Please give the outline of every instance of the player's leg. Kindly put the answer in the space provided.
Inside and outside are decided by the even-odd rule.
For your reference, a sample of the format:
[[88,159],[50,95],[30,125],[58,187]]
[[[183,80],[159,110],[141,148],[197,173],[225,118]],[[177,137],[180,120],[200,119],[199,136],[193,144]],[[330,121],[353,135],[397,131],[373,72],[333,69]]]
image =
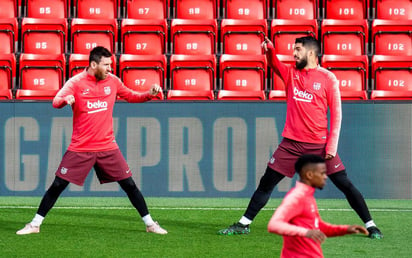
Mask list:
[[239,222],[243,224],[250,224],[263,207],[266,205],[269,200],[274,188],[285,176],[275,171],[268,166],[265,173],[260,180],[260,182],[251,199],[245,213]]
[[132,173],[119,149],[111,151],[108,151],[97,153],[97,159],[94,167],[97,175],[101,183],[112,182],[117,181],[122,189],[127,195],[132,204],[137,210],[146,226],[146,231],[148,232],[160,234],[167,234],[167,231],[160,227],[158,223],[154,221],[149,213],[145,200],[141,192],[137,187],[132,177]]
[[40,227],[45,217],[49,211],[54,205],[61,193],[62,193],[69,183],[69,182],[56,176],[54,181],[44,195],[38,208],[37,212],[31,222],[27,224],[24,228],[16,232],[16,234],[21,235],[35,233],[40,233]]
[[365,225],[369,232],[369,237],[378,239],[383,238],[383,234],[380,231],[376,226],[371,216],[368,208],[363,196],[357,188],[353,184],[350,179],[349,179],[345,170],[328,175],[330,179],[339,190],[343,192],[350,205],[355,211],[365,224]]
[[259,212],[267,203],[270,198],[272,192],[274,188],[285,176],[275,171],[268,166],[263,176],[261,177],[260,182],[252,197],[244,214],[239,221],[240,222],[235,223],[227,228],[220,230],[218,233],[222,235],[247,234],[251,231],[249,227],[253,220]]
[[277,148],[269,162],[266,170],[260,181],[258,186],[252,196],[248,206],[244,214],[237,223],[232,224],[228,227],[218,231],[218,234],[227,235],[248,234],[250,230],[249,226],[258,213],[267,203],[275,186],[286,176],[293,177],[294,173],[294,164],[299,156],[299,147],[294,141],[284,138]]
[[49,211],[54,205],[61,194],[70,182],[79,185],[83,185],[84,181],[94,162],[94,156],[88,153],[82,153],[67,151],[66,152],[63,157],[59,167],[56,172],[56,176],[54,181],[46,192],[42,199],[37,212],[31,222],[27,224],[24,228],[16,232],[16,234],[22,235],[24,234],[39,233],[42,222]]

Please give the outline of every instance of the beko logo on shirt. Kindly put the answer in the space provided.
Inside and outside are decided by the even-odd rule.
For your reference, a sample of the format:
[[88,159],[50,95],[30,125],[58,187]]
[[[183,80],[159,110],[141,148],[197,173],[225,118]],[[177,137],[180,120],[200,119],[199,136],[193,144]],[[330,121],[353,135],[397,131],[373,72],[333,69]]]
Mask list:
[[94,113],[102,111],[107,110],[108,103],[106,101],[102,101],[98,100],[99,101],[93,102],[87,101],[87,108],[90,109],[94,109],[96,110],[88,111],[88,113]]
[[311,102],[313,98],[313,96],[312,94],[305,91],[302,91],[294,87],[294,92],[293,90],[294,96],[293,98],[298,101],[309,102]]

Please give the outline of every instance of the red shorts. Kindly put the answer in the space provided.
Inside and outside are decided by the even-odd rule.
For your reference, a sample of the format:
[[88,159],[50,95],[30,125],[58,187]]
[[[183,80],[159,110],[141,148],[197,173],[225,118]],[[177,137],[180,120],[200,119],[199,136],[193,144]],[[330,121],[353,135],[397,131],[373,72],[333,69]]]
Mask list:
[[82,186],[86,178],[92,167],[94,167],[97,176],[101,184],[111,182],[119,181],[131,177],[132,175],[128,165],[119,149],[114,150],[98,152],[80,152],[66,151],[63,157],[59,167],[56,172],[56,176],[78,185]]
[[[304,154],[313,154],[318,155],[324,158],[326,153],[325,148],[327,144],[319,144],[307,143],[299,142],[284,138],[274,153],[268,163],[268,166],[272,169],[290,178],[294,176],[295,172],[295,163],[300,156]],[[345,168],[338,154],[330,160],[326,160],[327,172],[328,176],[329,175],[346,169]]]

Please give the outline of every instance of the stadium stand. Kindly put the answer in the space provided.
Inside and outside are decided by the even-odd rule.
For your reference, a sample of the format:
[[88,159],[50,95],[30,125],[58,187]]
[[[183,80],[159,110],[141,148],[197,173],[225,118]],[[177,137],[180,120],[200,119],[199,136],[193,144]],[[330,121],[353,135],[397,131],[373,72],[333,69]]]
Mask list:
[[316,19],[308,20],[295,20],[277,19],[273,19],[271,25],[271,39],[275,47],[276,54],[291,55],[293,51],[295,39],[298,37],[309,36],[313,36],[318,39],[318,24]]
[[215,88],[216,74],[216,59],[215,55],[200,55],[196,56],[192,55],[172,55],[170,61],[170,76],[171,84],[167,94],[167,99],[178,100],[213,100],[215,96],[214,92]]
[[34,18],[22,18],[21,29],[22,47],[21,51],[24,53],[41,54],[63,54],[66,52],[67,26],[67,20],[63,18],[50,19]]
[[[169,18],[169,0],[147,0],[143,1],[139,0],[124,0],[128,2],[125,4],[126,12],[125,10],[126,15],[125,18],[134,19],[152,19],[150,20],[159,19],[165,19]],[[164,10],[163,11],[158,10]]]
[[0,54],[4,54],[15,53],[16,51],[17,42],[18,36],[18,26],[17,19],[15,18],[6,18],[4,19],[0,19]]
[[369,15],[369,0],[323,0],[323,17],[327,19],[338,19],[353,20],[357,20],[368,19]]
[[322,60],[322,67],[327,69],[334,73],[337,78],[339,82],[339,86],[342,100],[367,100],[367,95],[366,88],[367,90],[368,72],[368,58],[366,55],[358,56],[336,55],[323,55]]
[[174,17],[181,19],[214,19],[219,18],[219,12],[218,12],[220,4],[220,0],[195,0],[197,1],[189,0],[175,0],[174,3],[175,13]]
[[73,0],[74,6],[75,17],[79,18],[88,19],[114,19],[118,17],[118,5],[121,3],[117,0],[97,0],[99,1],[93,0]]
[[229,55],[225,54],[220,57],[220,68],[221,88],[218,93],[217,98],[219,100],[266,100],[266,78],[267,70],[266,57],[263,55]]
[[225,11],[224,18],[229,19],[249,19],[253,20],[260,19],[267,19],[267,6],[269,1],[263,0],[223,0],[224,4],[223,8]]
[[16,99],[28,99],[43,100],[52,99],[60,88],[62,87],[65,80],[65,68],[66,66],[64,54],[58,55],[25,54],[21,54],[19,62],[20,66],[19,70],[20,86],[16,92]]
[[412,55],[412,21],[402,20],[385,20],[375,19],[372,23],[372,40],[373,54],[382,55]]
[[15,18],[19,16],[19,7],[18,0],[4,0],[0,1],[0,19],[9,18]]
[[265,38],[268,34],[267,29],[267,25],[266,20],[245,20],[227,19],[223,19],[221,23],[222,54],[247,55],[258,55],[263,54],[262,50],[261,45]]
[[123,19],[121,23],[121,39],[122,53],[128,54],[143,55],[158,55],[165,54],[167,50],[168,32],[167,21],[164,19],[151,20],[147,19]]
[[343,55],[363,55],[367,54],[368,36],[369,33],[367,20],[346,20],[328,19],[322,20],[321,30],[322,54]]
[[55,19],[68,18],[70,15],[70,11],[71,0],[52,0],[54,1],[46,0],[24,0],[24,4],[25,16],[30,18]]
[[117,23],[116,19],[87,19],[73,18],[71,24],[71,35],[72,53],[89,54],[90,50],[96,46],[103,46],[115,53],[117,50]]
[[[119,73],[120,77],[126,86],[136,91],[141,92],[146,91],[150,89],[151,85],[157,84],[165,90],[165,83],[167,68],[167,61],[165,55],[136,55],[124,54],[120,56],[119,63]],[[156,96],[156,99],[164,100],[164,95],[162,91]]]
[[[86,68],[88,60],[84,58],[94,46],[103,45],[114,53],[113,72],[121,77],[123,72],[131,88],[137,85],[138,76],[146,75],[141,68],[146,59],[150,67],[162,67],[157,70],[147,70],[146,82],[162,81],[163,93],[161,99],[167,100],[184,99],[219,99],[219,91],[225,91],[228,85],[224,85],[222,70],[229,61],[228,55],[262,55],[261,44],[266,36],[273,41],[278,57],[286,63],[293,63],[294,38],[309,35],[315,36],[321,44],[322,50],[319,59],[323,66],[335,73],[340,82],[343,100],[366,100],[368,96],[374,100],[390,99],[390,95],[379,97],[381,91],[388,92],[389,82],[396,80],[397,73],[388,73],[389,68],[395,68],[398,62],[401,74],[408,75],[403,58],[412,55],[412,9],[410,0],[197,0],[103,0],[99,1],[87,0],[5,0],[0,2],[0,55],[7,54],[14,56],[17,71],[21,70],[20,55],[35,54],[64,54],[66,58],[67,79]],[[183,85],[175,79],[185,73],[180,70],[183,66],[197,66],[209,69],[198,69],[195,74],[213,74],[212,86],[202,93],[207,97],[187,95],[189,91],[179,95]],[[264,99],[285,101],[284,83],[267,67],[263,67],[268,78],[264,79]],[[11,89],[15,99],[17,91],[22,89],[22,73],[16,71]],[[3,78],[9,78],[6,72],[12,64],[2,66]],[[32,63],[24,61],[26,68]],[[408,78],[401,77],[408,84]],[[229,71],[230,77],[235,72]],[[391,81],[386,76],[394,77]]]
[[216,52],[217,28],[217,24],[216,20],[198,20],[178,19],[174,19],[171,24],[171,36],[172,54],[181,54],[206,55],[215,54]]
[[396,56],[378,55],[374,55],[372,59],[372,78],[374,87],[371,95],[371,99],[402,100],[412,100],[412,56]]
[[377,19],[400,20],[411,20],[412,18],[412,12],[411,1],[409,0],[373,0],[375,12],[375,18]]
[[8,100],[12,99],[12,89],[15,82],[16,66],[16,61],[14,53],[8,54],[0,54],[0,81],[3,83],[0,83],[0,99],[4,99]]
[[318,18],[318,12],[319,0],[273,0],[272,8],[274,9],[274,19],[295,19],[299,20],[303,19],[307,19],[309,20]]

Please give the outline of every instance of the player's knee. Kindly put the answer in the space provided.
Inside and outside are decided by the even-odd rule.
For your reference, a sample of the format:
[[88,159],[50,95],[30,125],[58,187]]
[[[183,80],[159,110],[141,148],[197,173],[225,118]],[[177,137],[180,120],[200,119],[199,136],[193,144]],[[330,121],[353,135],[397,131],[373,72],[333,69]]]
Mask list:
[[123,190],[126,192],[127,192],[137,189],[137,187],[134,181],[131,177],[125,179],[118,181],[118,182]]
[[55,179],[49,189],[49,191],[52,191],[61,192],[66,188],[69,183],[68,181],[63,179],[56,176]]

